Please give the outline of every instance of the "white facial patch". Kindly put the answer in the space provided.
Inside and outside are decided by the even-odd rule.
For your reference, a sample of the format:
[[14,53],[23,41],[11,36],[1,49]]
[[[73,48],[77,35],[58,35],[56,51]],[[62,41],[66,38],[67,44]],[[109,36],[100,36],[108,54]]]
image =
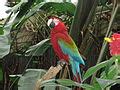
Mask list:
[[47,23],[48,26],[50,26],[51,22],[54,22],[55,24],[55,26],[59,24],[57,23],[61,22],[57,19],[55,18],[53,19],[49,19]]
[[50,26],[50,25],[53,20],[54,19],[49,19],[47,23],[48,26]]
[[58,23],[60,22],[58,19],[54,18],[53,21],[55,24],[55,26],[59,24]]

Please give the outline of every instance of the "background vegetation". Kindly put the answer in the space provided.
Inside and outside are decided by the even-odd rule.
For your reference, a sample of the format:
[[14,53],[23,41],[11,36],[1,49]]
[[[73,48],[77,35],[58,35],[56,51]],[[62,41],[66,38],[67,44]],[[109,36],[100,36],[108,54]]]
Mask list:
[[[46,24],[46,20],[47,22],[49,16],[56,16],[62,19],[65,23],[69,30],[70,34],[76,43],[80,51],[80,52],[86,63],[86,65],[83,69],[83,82],[80,84],[75,82],[71,80],[72,78],[71,70],[69,66],[65,66],[57,76],[53,79],[43,82],[41,88],[47,90],[47,89],[56,90],[60,89],[65,90],[70,90],[75,88],[75,86],[84,88],[86,90],[107,90],[112,89],[114,85],[120,83],[119,76],[120,71],[119,70],[119,64],[120,56],[115,56],[111,57],[109,54],[108,46],[107,42],[104,41],[104,37],[110,37],[111,34],[120,31],[119,16],[120,4],[118,0],[79,0],[77,5],[72,4],[70,0],[63,0],[59,2],[55,0],[52,2],[48,2],[45,0],[14,0],[8,1],[8,6],[11,6],[12,8],[9,13],[10,13],[9,17],[6,19],[5,23],[0,25],[0,80],[1,90],[31,90],[34,88],[36,80],[37,80],[48,70],[50,66],[56,66],[58,59],[54,53],[50,43],[49,38],[50,28]],[[114,89],[118,87],[115,85]]]

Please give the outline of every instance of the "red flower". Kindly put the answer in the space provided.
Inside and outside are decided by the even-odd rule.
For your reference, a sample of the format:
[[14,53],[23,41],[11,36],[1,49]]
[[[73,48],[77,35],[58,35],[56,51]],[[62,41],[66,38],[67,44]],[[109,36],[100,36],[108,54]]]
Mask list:
[[116,33],[114,33],[110,39],[112,41],[109,42],[110,48],[109,46],[110,52],[110,53],[112,56],[115,55],[120,55],[120,34]]

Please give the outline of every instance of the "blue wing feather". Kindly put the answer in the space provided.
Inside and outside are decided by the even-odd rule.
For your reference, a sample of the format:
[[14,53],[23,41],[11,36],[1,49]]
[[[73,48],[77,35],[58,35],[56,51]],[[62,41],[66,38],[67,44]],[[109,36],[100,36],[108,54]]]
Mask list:
[[[60,46],[63,52],[64,53],[68,55],[70,59],[71,57],[72,59],[72,60],[76,61],[80,64],[86,65],[85,64],[82,58],[79,53],[78,49],[77,49],[76,45],[72,45],[72,46],[68,44],[70,43],[65,42],[65,40],[60,38],[59,40],[58,38],[58,43]],[[74,42],[73,41],[73,43],[74,43]]]
[[72,39],[71,43],[66,42],[64,39],[60,38],[58,40],[58,43],[63,53],[69,56],[69,62],[72,68],[73,75],[75,76],[78,82],[80,82],[81,78],[80,66],[78,65],[82,64],[85,65],[85,64],[81,56],[80,55],[78,50],[77,47],[73,41]]

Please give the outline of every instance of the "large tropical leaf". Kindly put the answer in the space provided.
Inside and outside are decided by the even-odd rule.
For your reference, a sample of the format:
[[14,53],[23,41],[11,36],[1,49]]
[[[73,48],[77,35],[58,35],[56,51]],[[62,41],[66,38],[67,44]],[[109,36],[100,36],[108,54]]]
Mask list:
[[67,2],[62,3],[61,1],[61,3],[53,2],[48,2],[44,4],[41,8],[42,10],[47,11],[54,11],[58,13],[58,14],[61,13],[68,14],[72,16],[74,15],[75,9],[76,9],[74,4]]
[[23,5],[20,5],[19,9],[20,9],[17,15],[15,20],[13,22],[13,26],[17,25],[17,23],[18,23],[20,19],[22,19],[24,15],[28,12],[33,4],[34,4],[35,0],[27,0],[29,1],[21,4]]
[[87,88],[92,89],[93,87],[93,86],[86,84],[81,84],[71,80],[67,79],[57,79],[59,80],[55,80],[60,84],[66,86],[74,86],[81,87],[85,89],[89,89]]
[[116,81],[115,80],[103,79],[98,78],[96,79],[98,83],[103,90],[105,90],[106,87],[110,85],[115,83]]
[[[57,84],[55,86],[65,87],[72,86],[76,86],[81,88],[81,87],[87,90],[91,90],[93,87],[93,86],[86,84],[81,84],[76,82],[69,79],[60,79],[54,80],[56,79],[51,79],[49,80],[43,81],[42,84],[42,88],[44,86],[51,85],[56,82]],[[69,89],[71,90],[70,87]]]
[[[67,2],[63,3],[49,2],[41,2],[43,3],[39,3],[32,7],[28,12],[29,13],[24,14],[21,18],[18,14],[19,17],[17,17],[18,19],[16,20],[19,20],[18,24],[16,25],[20,27],[26,20],[38,11],[40,10],[49,12],[52,11],[56,12],[60,14],[61,13],[66,13],[72,16],[74,15],[75,7],[75,5],[71,3]],[[21,13],[23,12],[21,11],[20,11]],[[13,21],[16,22],[18,21]]]
[[8,38],[9,38],[9,33],[8,35],[9,31],[4,30],[4,34],[0,35],[0,58],[2,58],[9,53],[10,45]]
[[115,61],[114,57],[113,59],[102,62],[92,67],[87,70],[83,77],[83,80],[87,79],[89,77],[102,68],[106,66],[110,63],[116,62]]
[[21,76],[18,82],[18,90],[34,90],[36,82],[37,82],[37,80],[41,78],[46,72],[45,70],[39,69],[27,69],[24,75]]
[[103,74],[101,76],[102,79],[117,79],[118,73],[118,67],[117,69],[116,65],[111,65],[111,68],[110,66],[108,73],[107,71],[107,75],[104,71]]
[[46,50],[50,47],[50,43],[49,39],[44,39],[46,40],[43,40],[37,44],[30,47],[29,48],[26,52],[27,53],[25,54],[30,56],[31,55],[36,56],[40,56],[44,54]]
[[[33,2],[32,1],[34,0],[28,2],[24,2],[22,1],[19,5],[15,6],[15,9],[14,7],[10,15],[7,19],[3,27],[3,32],[1,29],[0,31],[2,35],[0,37],[0,58],[2,58],[9,53],[10,47],[10,41],[11,43],[10,38],[10,31],[14,25],[15,25],[19,22],[20,18],[22,18],[25,13],[27,12],[28,8],[29,6],[30,8],[29,4],[30,6]],[[17,13],[17,11],[19,8],[20,7],[22,6],[22,10],[21,8],[19,13],[18,11]],[[4,30],[4,35],[3,33]]]
[[[20,80],[18,82],[18,86],[19,84],[18,89],[19,90],[34,90],[35,89],[35,85],[38,79],[39,80],[46,72],[47,71],[40,69],[27,69],[24,75],[20,77]],[[44,87],[44,90],[51,90],[49,89],[54,90],[56,90],[56,88],[58,85],[60,89],[65,90],[73,90],[69,88],[61,85],[56,84],[56,83],[50,81],[55,81],[53,80],[48,80],[44,82],[47,82],[40,87]],[[49,81],[52,83],[47,83]],[[41,83],[42,85],[42,82]]]
[[51,89],[52,90],[56,90],[56,87],[59,87],[60,90],[73,90],[71,88],[58,84],[54,82],[50,82],[52,83],[46,83],[41,86],[42,87],[44,87],[44,90],[50,90]]

